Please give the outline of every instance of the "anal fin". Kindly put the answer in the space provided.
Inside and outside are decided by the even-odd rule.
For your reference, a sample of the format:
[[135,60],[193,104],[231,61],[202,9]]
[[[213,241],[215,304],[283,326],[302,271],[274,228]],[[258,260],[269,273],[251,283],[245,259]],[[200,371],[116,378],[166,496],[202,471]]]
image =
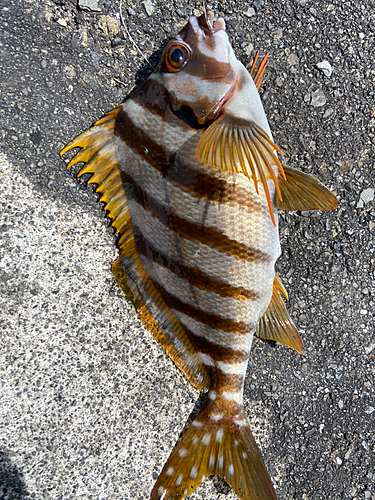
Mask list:
[[304,211],[317,209],[322,210],[336,209],[338,205],[337,199],[330,190],[323,185],[320,181],[311,175],[302,172],[292,168],[284,166],[285,179],[279,176],[279,186],[281,194],[281,199],[277,196],[274,197],[273,203],[276,208],[286,211],[293,211],[297,210]]
[[282,296],[283,295],[288,298],[287,293],[278,275],[276,275],[274,280],[273,291],[270,303],[266,311],[262,317],[258,322],[256,330],[256,336],[265,340],[272,340],[283,344],[295,350],[301,354],[303,353],[303,343],[294,324],[287,311]]
[[191,385],[200,391],[207,391],[210,384],[207,371],[197,354],[196,348],[191,342],[179,321],[170,310],[150,279],[143,266],[136,250],[134,238],[130,227],[120,240],[120,256],[112,266],[112,271],[120,287],[134,306],[140,319],[146,328],[151,332],[155,339],[163,348],[172,360],[183,373]]

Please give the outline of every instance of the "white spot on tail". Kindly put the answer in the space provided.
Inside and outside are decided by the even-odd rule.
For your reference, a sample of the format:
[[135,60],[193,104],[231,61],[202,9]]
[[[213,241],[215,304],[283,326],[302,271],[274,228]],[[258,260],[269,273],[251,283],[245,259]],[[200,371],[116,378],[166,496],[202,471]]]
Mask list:
[[238,447],[239,443],[237,439],[235,439],[234,442],[235,447]]
[[198,444],[199,440],[197,436],[194,436],[192,442],[193,446],[196,446]]
[[180,486],[182,482],[183,478],[183,474],[180,474],[177,479],[176,482],[176,486]]
[[166,472],[166,476],[168,477],[172,476],[175,471],[174,467],[169,467]]
[[242,404],[243,400],[242,390],[240,390],[238,391],[231,392],[227,391],[223,391],[222,394],[223,397],[228,400],[231,401],[237,402],[238,404]]
[[223,468],[224,460],[223,455],[220,455],[218,459],[218,468],[219,470],[223,470]]
[[244,450],[242,454],[244,459],[247,459],[248,457],[248,455],[247,454]]
[[215,462],[215,455],[213,454],[211,454],[209,460],[209,467],[211,470],[214,466]]
[[206,353],[199,352],[198,355],[202,362],[207,366],[214,366],[214,363],[212,359],[209,355],[205,354]]
[[233,464],[229,464],[228,467],[228,473],[230,476],[234,476],[234,468]]
[[187,496],[185,495],[187,495],[189,490],[188,490],[187,486],[184,490],[183,495]]
[[247,420],[245,419],[234,419],[234,423],[239,427],[243,427],[243,426],[247,425]]
[[224,433],[223,429],[218,429],[216,433],[216,441],[219,443],[221,443],[223,437],[223,433]]
[[192,426],[199,428],[203,427],[204,424],[202,422],[195,420],[192,422]]
[[216,399],[217,395],[216,391],[209,391],[208,396],[209,399],[214,400]]
[[202,439],[202,444],[206,445],[206,447],[209,443],[211,439],[211,435],[210,433],[206,433]]
[[190,474],[191,479],[195,480],[197,478],[198,472],[198,468],[195,464],[191,469]]
[[179,449],[178,454],[180,458],[185,458],[188,454],[188,450],[187,452],[186,448],[183,447]]
[[223,418],[223,415],[219,413],[217,414],[215,414],[211,416],[211,419],[216,422],[217,422]]
[[159,486],[158,491],[158,495],[161,496],[166,492],[166,490],[163,486]]

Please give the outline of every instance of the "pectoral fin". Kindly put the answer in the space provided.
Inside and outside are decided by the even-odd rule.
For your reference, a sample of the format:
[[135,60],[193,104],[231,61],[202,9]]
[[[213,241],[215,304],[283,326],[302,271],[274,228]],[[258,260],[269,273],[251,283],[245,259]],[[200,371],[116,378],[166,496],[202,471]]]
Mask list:
[[262,183],[267,200],[271,218],[274,224],[273,208],[267,183],[269,179],[273,179],[278,197],[282,198],[278,182],[278,178],[272,167],[277,166],[282,176],[285,177],[283,169],[274,151],[281,152],[262,128],[252,121],[237,118],[229,112],[225,112],[205,130],[199,142],[197,150],[197,156],[199,161],[230,172],[242,173],[248,178],[253,180],[256,192],[258,193],[258,182]]
[[267,340],[272,340],[283,344],[295,350],[301,354],[303,353],[303,344],[295,326],[286,309],[282,296],[283,295],[288,298],[287,293],[278,275],[275,276],[272,297],[270,303],[265,313],[259,321],[257,325],[256,334],[259,338]]
[[290,211],[299,210],[304,211],[317,209],[322,210],[336,209],[338,205],[336,197],[317,179],[310,175],[289,167],[284,167],[285,175],[285,179],[279,177],[279,186],[281,194],[281,198],[275,196],[273,201],[276,208],[286,211]]

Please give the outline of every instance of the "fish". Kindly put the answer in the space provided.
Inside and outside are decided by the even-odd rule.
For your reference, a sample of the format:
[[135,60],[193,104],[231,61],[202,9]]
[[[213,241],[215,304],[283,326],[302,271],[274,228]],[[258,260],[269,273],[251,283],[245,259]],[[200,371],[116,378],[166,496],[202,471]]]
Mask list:
[[259,90],[268,61],[268,53],[257,67],[258,52],[249,72],[237,58],[230,43],[223,18],[216,19],[210,10],[199,16],[192,16],[177,36],[168,42],[158,66],[131,96],[62,148],[61,156],[75,148],[80,149],[66,166],[84,162],[77,176],[90,173],[89,184],[94,184],[118,238],[119,256],[112,266],[112,271],[120,287],[134,306],[140,319],[193,387],[206,394],[205,401],[174,447],[151,492],[150,500],[173,500],[188,497],[208,476],[222,476],[241,500],[276,500],[276,493],[258,447],[252,434],[244,407],[244,383],[253,337],[276,341],[302,354],[304,346],[283,300],[289,297],[280,277],[275,272],[275,263],[281,253],[278,231],[278,210],[326,210],[338,207],[336,197],[315,177],[281,164],[260,97]]

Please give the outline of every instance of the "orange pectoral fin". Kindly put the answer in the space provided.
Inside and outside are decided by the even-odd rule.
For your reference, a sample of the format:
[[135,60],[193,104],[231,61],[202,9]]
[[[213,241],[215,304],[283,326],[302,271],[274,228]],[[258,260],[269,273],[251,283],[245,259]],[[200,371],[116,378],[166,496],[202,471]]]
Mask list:
[[203,133],[197,149],[197,156],[199,161],[227,171],[244,174],[248,178],[253,180],[257,194],[258,192],[257,183],[262,182],[273,224],[275,225],[272,203],[267,183],[269,179],[273,180],[278,195],[281,201],[282,197],[279,187],[278,178],[273,169],[276,165],[281,175],[285,179],[284,170],[274,151],[281,153],[280,149],[273,143],[266,132],[252,121],[237,119],[228,112],[224,112],[221,116],[210,125]]
[[295,350],[301,354],[303,353],[303,343],[294,324],[287,311],[282,296],[283,294],[287,299],[287,293],[278,275],[275,276],[272,297],[269,306],[257,325],[256,332],[256,336],[262,339],[275,341],[283,344]]

